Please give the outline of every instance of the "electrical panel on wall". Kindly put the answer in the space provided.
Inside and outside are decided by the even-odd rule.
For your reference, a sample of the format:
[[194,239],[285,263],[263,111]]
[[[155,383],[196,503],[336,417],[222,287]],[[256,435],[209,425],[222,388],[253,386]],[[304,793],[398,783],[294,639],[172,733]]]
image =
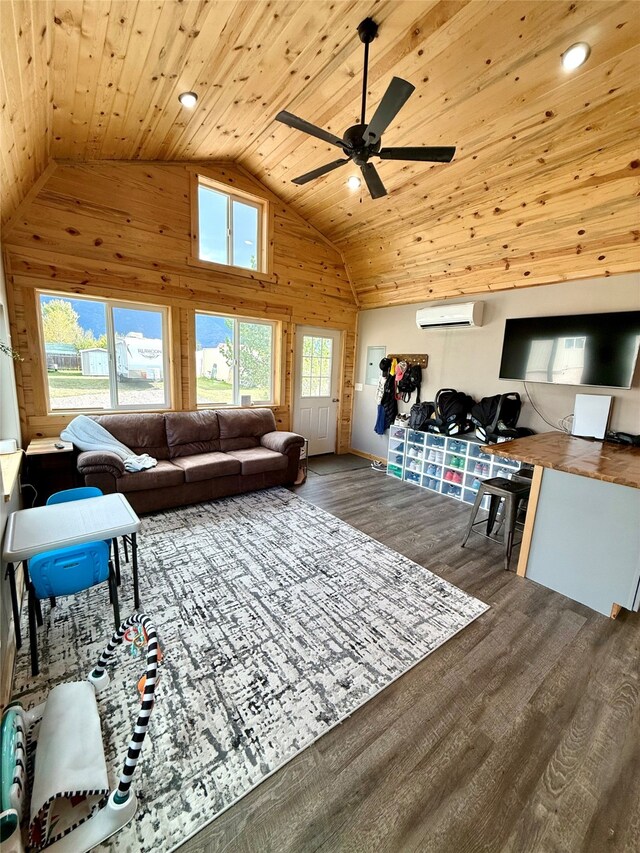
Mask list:
[[377,385],[380,374],[379,362],[386,356],[386,346],[368,346],[367,350],[365,384],[370,385]]

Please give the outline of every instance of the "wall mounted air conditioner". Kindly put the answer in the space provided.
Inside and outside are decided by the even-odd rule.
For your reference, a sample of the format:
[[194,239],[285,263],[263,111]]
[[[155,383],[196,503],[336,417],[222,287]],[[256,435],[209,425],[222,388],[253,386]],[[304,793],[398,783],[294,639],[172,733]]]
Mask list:
[[482,322],[484,302],[470,302],[468,303],[447,303],[425,307],[417,310],[416,315],[416,325],[421,329],[482,326]]

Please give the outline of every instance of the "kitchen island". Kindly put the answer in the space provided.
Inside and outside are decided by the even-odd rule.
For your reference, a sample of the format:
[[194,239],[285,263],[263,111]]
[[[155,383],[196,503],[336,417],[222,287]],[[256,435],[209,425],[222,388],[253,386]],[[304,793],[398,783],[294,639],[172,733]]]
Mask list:
[[560,432],[550,432],[485,447],[484,451],[534,465],[534,472],[517,573],[563,594],[605,615],[615,617],[622,607],[636,611],[640,610],[640,448],[580,438]]

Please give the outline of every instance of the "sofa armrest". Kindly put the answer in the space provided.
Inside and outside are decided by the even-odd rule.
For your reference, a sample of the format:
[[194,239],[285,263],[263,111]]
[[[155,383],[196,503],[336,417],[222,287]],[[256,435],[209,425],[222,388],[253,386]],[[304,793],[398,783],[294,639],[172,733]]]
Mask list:
[[285,454],[290,450],[294,448],[302,448],[304,444],[304,437],[295,433],[283,431],[274,431],[264,434],[261,438],[261,445],[273,451]]
[[124,461],[116,454],[109,451],[85,451],[78,454],[77,465],[78,471],[83,475],[102,473],[107,473],[112,474],[117,479],[125,473]]

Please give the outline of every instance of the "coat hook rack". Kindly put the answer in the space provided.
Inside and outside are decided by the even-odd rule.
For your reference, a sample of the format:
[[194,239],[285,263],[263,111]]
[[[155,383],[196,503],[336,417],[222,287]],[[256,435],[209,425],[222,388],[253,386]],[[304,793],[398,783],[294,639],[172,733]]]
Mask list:
[[394,354],[388,354],[386,357],[392,360],[395,359],[398,361],[405,361],[411,365],[419,365],[421,368],[426,369],[428,364],[428,354]]

